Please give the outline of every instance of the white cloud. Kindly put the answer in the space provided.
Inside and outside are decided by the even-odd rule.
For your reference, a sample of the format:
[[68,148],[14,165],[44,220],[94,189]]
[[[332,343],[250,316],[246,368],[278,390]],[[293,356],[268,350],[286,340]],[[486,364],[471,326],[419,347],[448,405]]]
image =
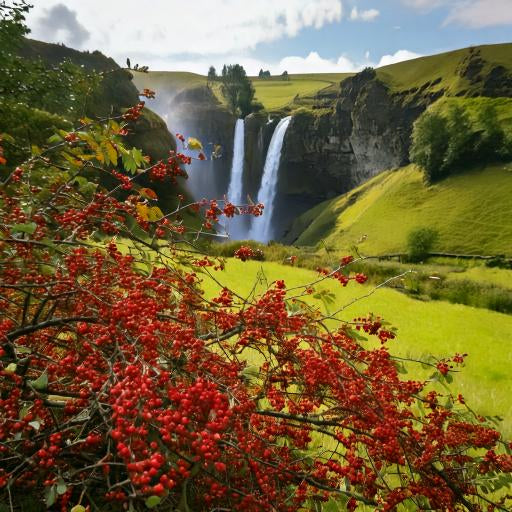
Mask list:
[[366,22],[375,20],[381,13],[376,9],[372,9],[359,11],[358,8],[354,6],[351,11],[349,20],[354,21],[366,21]]
[[361,62],[356,62],[344,55],[331,59],[322,57],[318,52],[312,51],[306,56],[288,56],[276,62],[265,61],[248,57],[242,57],[233,55],[225,56],[219,56],[214,58],[202,57],[198,59],[168,61],[168,60],[155,61],[152,69],[167,70],[185,70],[204,74],[211,64],[219,71],[224,63],[240,63],[251,76],[257,75],[260,69],[268,70],[274,75],[280,74],[285,70],[292,74],[309,73],[332,73],[357,72],[368,66],[377,67],[383,66],[419,57],[422,55],[406,50],[400,50],[393,54],[382,56],[378,62],[370,61],[370,51],[365,52],[365,59]]
[[354,72],[360,70],[363,66],[356,64],[346,57],[342,55],[335,60],[322,58],[317,52],[310,52],[305,58],[296,56],[291,56],[283,58],[276,67],[280,72],[286,70],[290,73],[324,73],[347,72]]
[[512,0],[471,0],[457,3],[452,9],[445,23],[456,23],[471,28],[479,28],[491,26],[506,25],[512,25]]
[[[189,54],[213,55],[247,51],[253,49],[260,43],[276,41],[288,37],[293,37],[306,28],[319,28],[342,19],[342,0],[273,0],[243,1],[243,7],[239,0],[195,0],[192,7],[181,0],[153,0],[144,4],[137,0],[87,0],[65,0],[65,4],[76,16],[77,23],[91,30],[90,37],[81,45],[82,49],[98,49],[124,63],[126,57],[144,55],[149,59],[167,56]],[[72,40],[62,31],[58,33],[42,22],[54,6],[63,4],[63,0],[33,0],[34,8],[29,15],[28,22],[33,31],[32,37],[54,42],[70,44]]]
[[401,0],[405,5],[425,11],[429,11],[440,6],[445,6],[450,9],[444,23],[445,25],[453,23],[475,29],[492,26],[507,25],[512,25],[512,0]]
[[380,67],[389,65],[408,60],[414,59],[423,56],[412,51],[404,50],[399,50],[393,54],[387,55],[382,56],[379,62],[376,67]]

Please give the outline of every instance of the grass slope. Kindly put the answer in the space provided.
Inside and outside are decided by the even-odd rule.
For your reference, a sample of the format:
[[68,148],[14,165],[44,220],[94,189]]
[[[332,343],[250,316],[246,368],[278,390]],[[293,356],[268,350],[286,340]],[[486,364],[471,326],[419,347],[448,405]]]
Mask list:
[[[459,66],[470,54],[471,48],[466,48],[458,50],[415,59],[379,68],[377,72],[378,78],[388,85],[394,93],[420,87],[438,80],[439,82],[430,86],[429,90],[445,89],[448,95],[454,95],[461,91],[469,91],[472,87],[468,80],[460,76],[457,72]],[[475,47],[473,51],[479,51],[482,59],[486,62],[480,74],[485,77],[493,66],[503,66],[509,70],[512,68],[512,42],[503,44],[485,45]]]
[[422,172],[413,165],[380,174],[356,189],[340,197],[320,204],[299,218],[294,228],[298,232],[304,229],[296,242],[299,245],[313,245],[324,239],[329,246],[347,251],[356,244],[364,254],[384,254],[405,250],[407,235],[413,229],[419,227],[431,227],[439,231],[439,239],[434,250],[470,254],[499,254],[512,255],[512,177],[512,164],[480,167],[449,177],[441,182],[431,186],[424,185]]
[[[469,354],[465,368],[454,378],[453,392],[461,392],[473,408],[481,414],[503,416],[505,421],[502,429],[506,435],[512,434],[512,397],[509,390],[512,385],[510,366],[512,362],[512,316],[465,306],[433,301],[427,302],[417,301],[391,289],[381,288],[369,297],[355,303],[343,311],[341,318],[348,320],[370,312],[382,316],[398,328],[398,339],[390,344],[393,355],[416,357],[431,354],[441,357],[451,355],[457,352]],[[248,296],[256,283],[256,290],[262,291],[265,282],[271,282],[277,279],[285,279],[288,287],[302,285],[314,281],[317,276],[315,272],[269,262],[243,262],[229,259],[224,272],[215,272],[215,278],[223,285],[230,287],[243,296]],[[336,299],[331,312],[354,299],[370,292],[370,286],[351,285],[345,289],[333,280],[317,285],[317,291],[326,288],[333,291]],[[221,290],[219,285],[206,276],[203,285],[209,296]],[[426,378],[425,372],[414,366],[411,371],[415,377]]]

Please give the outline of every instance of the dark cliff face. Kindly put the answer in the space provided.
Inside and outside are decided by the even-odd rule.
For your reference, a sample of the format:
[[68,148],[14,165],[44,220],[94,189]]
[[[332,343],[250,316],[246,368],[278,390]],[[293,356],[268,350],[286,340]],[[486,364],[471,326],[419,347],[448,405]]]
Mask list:
[[[280,215],[292,218],[312,205],[350,190],[383,170],[407,164],[413,123],[427,107],[442,95],[443,91],[432,93],[419,90],[413,95],[404,96],[391,94],[385,84],[378,80],[373,70],[366,70],[341,82],[337,97],[333,101],[331,109],[323,109],[318,112],[302,109],[294,115],[285,138],[280,170],[279,195],[282,204]],[[285,222],[281,234],[286,234]]]
[[[195,198],[222,198],[226,192],[229,185],[230,171],[233,153],[233,142],[236,119],[218,100],[210,89],[204,85],[190,89],[187,89],[173,97],[169,103],[169,108],[166,120],[169,128],[175,132],[181,133],[186,137],[195,137],[202,142],[207,160],[202,162],[195,161],[188,170],[189,174],[189,188]],[[222,153],[221,158],[210,160],[215,145],[220,145]]]
[[405,103],[400,96],[390,94],[386,86],[376,78],[374,73],[367,71],[347,79],[342,83],[332,110],[317,115],[310,111],[299,111],[290,124],[283,149],[280,190],[290,195],[306,195],[318,201],[343,193],[385,169],[404,165],[408,160],[412,124],[428,105],[439,97],[419,94]]

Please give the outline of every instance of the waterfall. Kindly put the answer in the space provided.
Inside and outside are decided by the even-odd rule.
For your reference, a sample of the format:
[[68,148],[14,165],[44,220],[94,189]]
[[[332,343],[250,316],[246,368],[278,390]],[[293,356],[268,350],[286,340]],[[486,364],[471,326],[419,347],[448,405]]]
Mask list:
[[[227,194],[227,198],[232,204],[239,205],[243,203],[243,179],[244,157],[244,119],[238,119],[235,126],[233,152],[233,157],[231,169],[230,181]],[[247,231],[244,225],[244,221],[240,216],[236,216],[229,221],[229,230],[230,238],[235,239],[242,239]]]
[[291,118],[291,115],[280,120],[274,131],[267,153],[263,173],[261,185],[258,193],[257,202],[264,204],[264,212],[262,218],[253,218],[251,229],[248,238],[263,242],[266,242],[270,240],[273,233],[271,224],[275,198],[277,190],[279,165],[280,164],[281,152],[285,134]]

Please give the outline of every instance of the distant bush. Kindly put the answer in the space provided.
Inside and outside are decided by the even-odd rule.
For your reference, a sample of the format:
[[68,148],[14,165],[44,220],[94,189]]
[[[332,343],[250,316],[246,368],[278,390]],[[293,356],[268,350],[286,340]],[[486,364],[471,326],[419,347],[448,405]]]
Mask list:
[[438,232],[434,229],[422,227],[412,230],[409,234],[407,240],[407,255],[410,262],[418,262],[423,260],[428,257],[428,255],[431,251],[438,237]]
[[505,108],[499,101],[486,98],[474,98],[446,102],[423,113],[414,124],[410,154],[410,160],[424,169],[426,182],[433,183],[451,174],[455,171],[471,164],[512,159],[512,135],[505,131],[505,121],[500,120],[496,105]]

